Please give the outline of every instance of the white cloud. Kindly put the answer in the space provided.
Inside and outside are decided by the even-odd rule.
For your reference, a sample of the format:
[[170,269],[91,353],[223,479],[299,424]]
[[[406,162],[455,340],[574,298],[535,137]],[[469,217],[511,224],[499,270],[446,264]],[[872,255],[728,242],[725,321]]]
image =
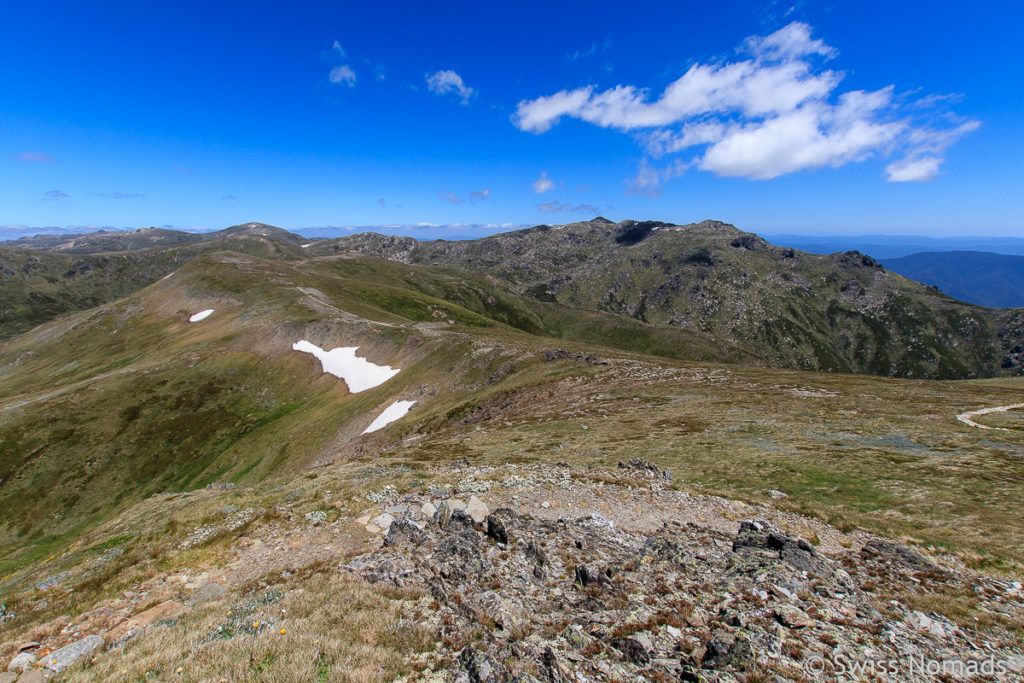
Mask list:
[[812,39],[810,26],[796,21],[767,36],[755,36],[745,39],[741,48],[748,58],[731,62],[695,64],[654,98],[647,89],[622,84],[602,91],[591,85],[519,102],[512,120],[519,129],[541,135],[567,116],[602,127],[633,133],[648,154],[655,157],[689,151],[696,155],[686,163],[655,171],[645,160],[630,185],[632,192],[656,193],[659,185],[691,164],[718,175],[764,180],[795,172],[862,161],[875,156],[903,156],[905,160],[891,165],[888,173],[911,181],[935,178],[943,153],[953,142],[977,127],[978,122],[946,117],[947,126],[934,127],[923,110],[944,106],[951,97],[922,97],[912,102],[893,96],[893,85],[872,91],[837,92],[843,73],[823,68],[822,61],[836,57],[837,51],[819,39]]
[[546,171],[541,173],[541,175],[532,185],[533,191],[537,194],[543,194],[555,188],[555,184],[548,176]]
[[466,85],[458,74],[452,70],[442,70],[426,76],[427,85],[429,90],[435,94],[442,95],[449,93],[454,93],[460,98],[462,104],[468,104],[469,100],[474,95],[474,90]]
[[465,199],[459,196],[452,192],[440,191],[438,194],[439,198],[449,202],[454,205],[458,205],[464,203]]
[[627,181],[629,194],[639,194],[649,196],[656,196],[661,194],[662,186],[667,181],[684,173],[689,164],[677,159],[676,161],[664,168],[656,168],[646,159],[641,159],[636,176]]
[[938,175],[940,166],[942,160],[932,156],[926,156],[915,159],[905,159],[889,164],[885,169],[888,176],[887,181],[892,182],[917,182],[930,181]]
[[349,65],[342,65],[332,68],[329,74],[329,79],[331,83],[340,84],[346,84],[350,87],[354,87],[357,80],[357,75]]
[[342,58],[346,58],[346,53],[342,46],[340,45],[339,41],[335,40],[331,49],[342,57]]
[[470,202],[475,203],[479,201],[485,200],[489,198],[491,194],[491,188],[484,188],[483,190],[477,191],[472,191],[469,196]]

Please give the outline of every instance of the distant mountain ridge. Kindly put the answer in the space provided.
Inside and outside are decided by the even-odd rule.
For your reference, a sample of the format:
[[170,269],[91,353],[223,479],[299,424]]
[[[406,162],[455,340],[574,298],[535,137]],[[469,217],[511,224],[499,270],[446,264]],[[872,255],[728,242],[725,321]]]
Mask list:
[[978,237],[968,236],[946,237],[932,237],[917,235],[806,235],[767,233],[759,233],[766,239],[776,245],[787,246],[813,253],[826,254],[851,250],[857,250],[868,254],[877,259],[892,259],[925,252],[977,251],[1012,255],[1024,255],[1024,238],[1006,237]]
[[[262,258],[299,262],[356,252],[410,265],[449,269],[456,280],[472,271],[528,299],[563,307],[564,315],[590,312],[624,317],[640,323],[627,338],[624,327],[591,322],[588,340],[600,329],[619,336],[607,342],[624,349],[642,343],[648,351],[680,357],[664,345],[671,334],[682,335],[690,358],[701,343],[736,350],[750,362],[778,367],[925,378],[959,378],[1021,373],[1024,368],[1024,311],[992,310],[959,302],[942,293],[885,270],[879,262],[858,251],[820,255],[772,245],[760,237],[719,221],[680,225],[659,221],[597,219],[556,226],[542,225],[473,240],[429,241],[370,233],[314,241],[263,223],[247,223],[202,236],[201,240],[178,245],[175,231],[143,231],[75,237],[62,245],[46,242],[37,250],[0,248],[0,336],[9,336],[58,315],[117,299],[159,279],[197,256],[219,250],[239,251]],[[390,283],[374,283],[383,293]]]
[[78,254],[130,251],[157,247],[174,246],[214,241],[228,237],[251,236],[264,236],[296,244],[311,242],[306,238],[278,227],[260,223],[252,222],[233,226],[219,231],[204,233],[196,233],[153,227],[133,230],[115,231],[100,230],[92,233],[48,235],[38,235],[0,243],[0,248],[12,248]]
[[887,271],[875,260],[857,251],[819,255],[771,245],[762,238],[715,220],[682,226],[658,221],[611,221],[600,218],[561,226],[543,225],[475,240],[420,242],[411,238],[366,234],[320,241],[309,248],[310,255],[357,251],[407,263],[451,267],[480,272],[505,282],[524,295],[577,308],[610,312],[655,324],[699,331],[748,349],[780,367],[903,376],[951,378],[1017,372],[1024,360],[1020,342],[1024,334],[1024,316],[1018,311],[991,311],[966,304]]
[[904,276],[928,285],[935,286],[948,295],[960,300],[980,305],[998,308],[1024,307],[1024,256],[1010,255],[971,251],[948,251],[919,253],[896,259],[885,259],[881,261],[885,267]]

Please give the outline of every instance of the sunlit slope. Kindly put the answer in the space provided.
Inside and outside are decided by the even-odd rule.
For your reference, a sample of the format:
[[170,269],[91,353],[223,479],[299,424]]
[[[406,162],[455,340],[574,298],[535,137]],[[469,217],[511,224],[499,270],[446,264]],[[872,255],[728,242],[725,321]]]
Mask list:
[[[228,249],[262,257],[288,260],[302,256],[301,248],[276,236],[223,231],[215,237],[192,243],[161,245],[150,248],[134,248],[135,242],[129,242],[121,249],[106,253],[62,253],[16,248],[0,247],[0,339],[9,338],[63,314],[84,310],[127,296],[156,281],[197,257],[213,251]],[[119,233],[109,233],[101,243],[105,244],[115,239],[128,239]]]
[[747,349],[779,367],[863,373],[904,377],[959,378],[1021,373],[1024,363],[1019,347],[1024,336],[1024,317],[1019,310],[993,310],[956,301],[932,289],[889,272],[868,256],[855,252],[819,255],[771,245],[759,237],[718,221],[679,226],[655,221],[614,223],[600,219],[561,226],[542,226],[476,240],[419,242],[414,239],[367,234],[320,242],[309,248],[314,253],[355,250],[403,262],[453,266],[489,274],[528,296],[573,307],[614,313],[657,325],[700,332]]
[[[576,347],[571,339],[604,339],[630,347],[647,346],[665,354],[722,361],[758,359],[693,335],[654,328],[618,316],[570,311],[516,296],[476,275],[398,264],[357,254],[301,261],[269,260],[235,252],[219,252],[198,258],[166,278],[125,299],[57,320],[7,342],[0,350],[0,514],[4,544],[46,543],[153,493],[187,490],[218,482],[247,483],[359,452],[411,427],[433,431],[513,383],[542,381],[553,368],[548,351],[583,357],[603,354],[602,347]],[[401,370],[381,385],[353,394],[343,380],[325,373],[316,357],[292,349],[302,339],[323,348],[357,347],[360,358]],[[365,438],[362,433],[392,402],[416,400],[410,415]],[[211,309],[215,312],[197,322],[188,322],[192,314]]]

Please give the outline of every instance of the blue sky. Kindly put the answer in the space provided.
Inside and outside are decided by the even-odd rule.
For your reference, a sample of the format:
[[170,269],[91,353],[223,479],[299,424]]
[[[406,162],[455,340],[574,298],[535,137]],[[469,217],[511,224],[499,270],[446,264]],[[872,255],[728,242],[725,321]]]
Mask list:
[[511,226],[569,222],[597,215],[690,222],[712,217],[766,233],[988,235],[1024,235],[1024,64],[1019,45],[1022,3],[922,3],[835,0],[831,2],[514,3],[296,3],[7,3],[0,26],[0,227],[6,235],[45,226],[220,228],[252,219],[287,227],[437,224],[436,234],[477,234]]

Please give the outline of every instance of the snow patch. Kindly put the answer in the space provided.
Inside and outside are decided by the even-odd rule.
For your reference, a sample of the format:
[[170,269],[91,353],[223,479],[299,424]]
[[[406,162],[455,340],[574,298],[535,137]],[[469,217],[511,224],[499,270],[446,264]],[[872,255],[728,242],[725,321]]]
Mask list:
[[203,320],[208,317],[213,313],[214,313],[214,309],[207,309],[196,313],[189,318],[189,322],[198,322]]
[[389,366],[379,366],[354,354],[359,347],[340,347],[326,351],[306,340],[301,340],[293,345],[293,350],[310,353],[320,360],[324,372],[331,374],[345,381],[350,391],[356,393],[379,386],[400,372],[400,369]]
[[363,434],[371,433],[379,430],[391,423],[399,419],[407,414],[416,401],[396,401],[385,409],[364,431]]
[[312,246],[312,243],[306,243],[308,244],[303,244],[299,246],[304,249],[309,247]]

